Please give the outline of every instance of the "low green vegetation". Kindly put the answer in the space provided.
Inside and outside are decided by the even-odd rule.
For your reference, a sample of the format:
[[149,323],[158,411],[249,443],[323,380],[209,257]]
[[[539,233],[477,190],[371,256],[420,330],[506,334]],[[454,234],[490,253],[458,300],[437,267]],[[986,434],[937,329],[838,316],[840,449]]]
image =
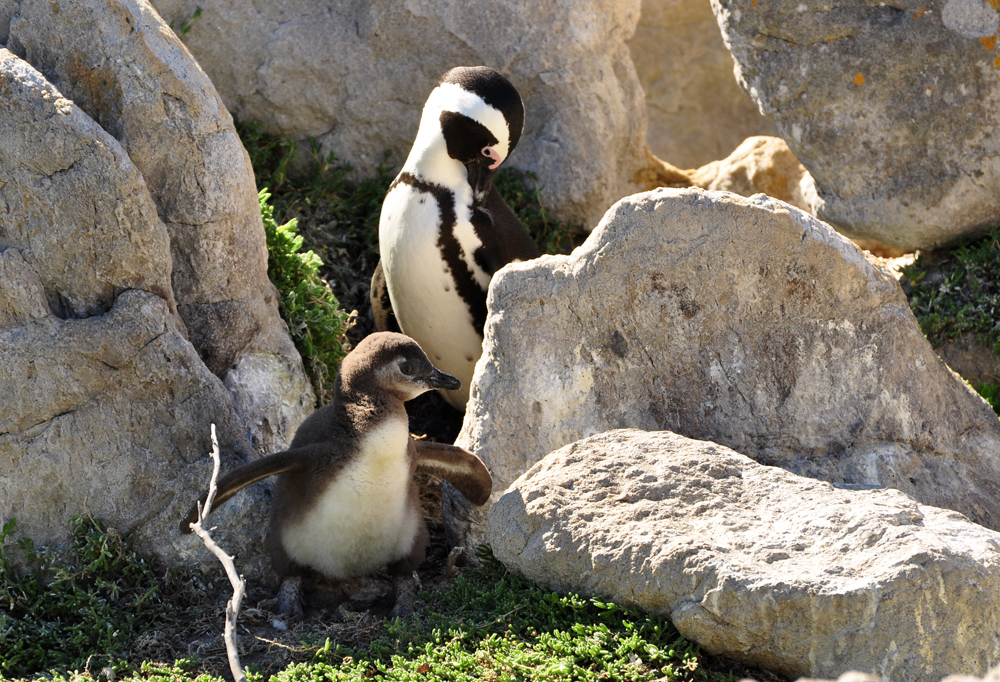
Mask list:
[[612,604],[571,594],[563,596],[538,587],[510,573],[485,548],[480,552],[481,566],[461,573],[446,588],[424,592],[419,617],[386,623],[383,634],[364,651],[346,651],[328,642],[317,652],[313,662],[290,667],[272,678],[277,682],[296,682],[300,680],[453,680],[457,682],[487,680],[693,680],[732,679],[712,675],[702,665],[697,646],[685,640],[667,620]]
[[[924,334],[935,348],[945,343],[971,337],[980,343],[992,348],[995,354],[1000,358],[1000,227],[993,227],[986,238],[972,243],[961,242],[953,250],[920,255],[912,265],[903,268],[902,284],[911,308],[919,323]],[[974,387],[1000,416],[1000,386],[980,382]]]
[[976,391],[986,400],[997,414],[1000,415],[1000,386],[994,384],[980,383],[975,386]]
[[269,254],[268,277],[280,293],[279,310],[288,325],[291,337],[302,357],[320,404],[328,403],[333,391],[332,383],[341,359],[346,355],[345,333],[350,323],[350,315],[343,310],[327,284],[318,274],[323,261],[312,251],[302,251],[303,237],[298,234],[297,220],[293,218],[280,227],[273,218],[273,208],[267,203],[270,196],[265,189],[258,194]]
[[[162,585],[147,565],[133,554],[117,533],[106,529],[91,517],[75,516],[69,522],[72,532],[72,543],[66,554],[36,548],[31,540],[22,537],[14,544],[15,520],[7,520],[0,531],[0,678],[19,678],[47,670],[122,670],[138,636],[176,618],[176,608],[165,600]],[[27,565],[23,570],[16,570],[11,562],[17,552]]]
[[200,6],[196,6],[195,10],[190,18],[181,22],[178,26],[175,27],[175,22],[170,22],[169,26],[181,40],[191,29],[196,21],[204,11]]
[[944,254],[920,255],[913,264],[903,269],[905,278],[902,283],[907,290],[910,305],[926,337],[935,347],[966,335],[974,335],[983,343],[990,345],[1000,356],[1000,228],[994,227],[986,239],[971,244],[963,242],[956,248]]
[[[287,649],[295,649],[296,661],[277,669],[266,659],[247,667],[251,681],[294,682],[312,680],[555,680],[734,680],[734,673],[711,673],[696,645],[686,641],[666,619],[598,600],[557,594],[511,574],[483,547],[480,567],[463,570],[447,584],[420,593],[416,616],[365,624],[372,632],[361,646],[344,647],[321,626],[300,636],[300,642],[277,642]],[[89,517],[75,517],[70,521],[74,540],[67,556],[36,548],[24,537],[16,543],[30,568],[17,572],[10,563],[14,521],[7,522],[0,536],[0,679],[98,680],[125,679],[179,682],[218,680],[227,669],[225,658],[216,658],[211,666],[192,658],[161,662],[136,654],[137,642],[159,639],[158,645],[174,652],[190,648],[194,620],[204,617],[168,601],[165,580],[132,554],[119,535]],[[215,613],[217,632],[224,627],[221,606]],[[245,626],[240,628],[245,644],[256,638]],[[281,637],[277,632],[264,640]]]

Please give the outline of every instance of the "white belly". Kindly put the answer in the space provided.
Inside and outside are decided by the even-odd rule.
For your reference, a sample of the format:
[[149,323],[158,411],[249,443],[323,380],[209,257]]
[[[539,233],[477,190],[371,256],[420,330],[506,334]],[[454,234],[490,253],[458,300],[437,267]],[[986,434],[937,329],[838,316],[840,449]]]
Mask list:
[[392,420],[369,433],[365,438],[359,456],[345,467],[328,487],[316,505],[301,521],[286,526],[282,533],[282,544],[289,557],[303,565],[311,567],[330,577],[347,578],[367,574],[409,554],[422,521],[418,515],[408,514],[407,497],[410,483],[409,464],[407,459],[408,427],[403,420]]
[[[400,182],[388,195],[383,206],[379,234],[382,265],[391,302],[401,330],[418,342],[434,365],[462,380],[462,389],[442,393],[453,405],[464,410],[475,365],[482,352],[482,340],[467,306],[456,290],[448,266],[442,258],[438,243],[441,219],[437,203],[433,196]],[[463,250],[462,257],[482,288],[488,286],[490,278],[473,260],[472,253],[480,244],[464,210],[458,204],[455,236]]]

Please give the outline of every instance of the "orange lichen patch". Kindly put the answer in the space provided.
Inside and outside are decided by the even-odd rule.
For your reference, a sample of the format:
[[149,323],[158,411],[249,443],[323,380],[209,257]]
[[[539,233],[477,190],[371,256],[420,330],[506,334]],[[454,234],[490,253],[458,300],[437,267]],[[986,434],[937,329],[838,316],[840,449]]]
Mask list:
[[998,68],[1000,68],[1000,55],[996,55],[994,62],[994,66]]
[[994,10],[996,10],[1000,11],[1000,0],[988,0],[989,3]]
[[859,72],[856,76],[852,79],[855,84],[859,86],[863,85],[865,83],[865,79],[862,73]]
[[829,42],[830,41],[836,40],[836,36],[830,36],[827,38]]
[[757,7],[758,6],[758,2],[755,0],[751,0],[751,4],[753,7]]
[[[925,7],[922,7],[913,15],[913,19],[919,19],[921,15],[927,11]],[[1000,2],[1000,0],[996,1]]]
[[997,44],[998,36],[996,35],[983,38],[978,39],[987,50],[993,50]]

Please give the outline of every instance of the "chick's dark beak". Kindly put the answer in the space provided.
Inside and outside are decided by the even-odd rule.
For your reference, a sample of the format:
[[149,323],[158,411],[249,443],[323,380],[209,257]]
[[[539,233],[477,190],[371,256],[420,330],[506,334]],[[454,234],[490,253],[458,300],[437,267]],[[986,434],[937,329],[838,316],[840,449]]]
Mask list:
[[440,371],[435,368],[431,374],[426,379],[427,385],[434,389],[456,390],[461,387],[461,381],[455,377]]

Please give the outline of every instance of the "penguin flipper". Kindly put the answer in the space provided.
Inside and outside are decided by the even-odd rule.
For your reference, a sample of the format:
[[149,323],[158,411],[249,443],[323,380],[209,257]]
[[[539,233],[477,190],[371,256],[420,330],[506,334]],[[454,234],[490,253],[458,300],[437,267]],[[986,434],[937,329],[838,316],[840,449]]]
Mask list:
[[507,204],[494,185],[487,196],[484,204],[485,212],[479,211],[474,212],[472,222],[478,236],[483,244],[483,249],[475,254],[484,261],[480,264],[491,276],[506,264],[516,261],[526,261],[539,257],[541,253],[528,231],[514,212]]
[[[256,482],[273,475],[293,471],[305,467],[309,460],[315,456],[317,451],[326,452],[330,444],[320,443],[305,446],[269,455],[239,466],[223,475],[216,483],[217,492],[213,504],[213,510],[244,488]],[[188,535],[192,532],[190,525],[198,521],[198,504],[204,506],[208,493],[207,489],[199,498],[199,503],[194,504],[180,525],[181,532]]]
[[417,462],[416,468],[418,472],[430,473],[448,481],[473,503],[480,506],[487,502],[492,491],[492,478],[484,463],[474,454],[460,447],[435,442],[412,440],[415,445]]
[[374,325],[377,331],[384,332],[384,331],[402,333],[396,318],[391,303],[382,266],[380,259],[372,276],[370,291],[370,301],[372,309]]

